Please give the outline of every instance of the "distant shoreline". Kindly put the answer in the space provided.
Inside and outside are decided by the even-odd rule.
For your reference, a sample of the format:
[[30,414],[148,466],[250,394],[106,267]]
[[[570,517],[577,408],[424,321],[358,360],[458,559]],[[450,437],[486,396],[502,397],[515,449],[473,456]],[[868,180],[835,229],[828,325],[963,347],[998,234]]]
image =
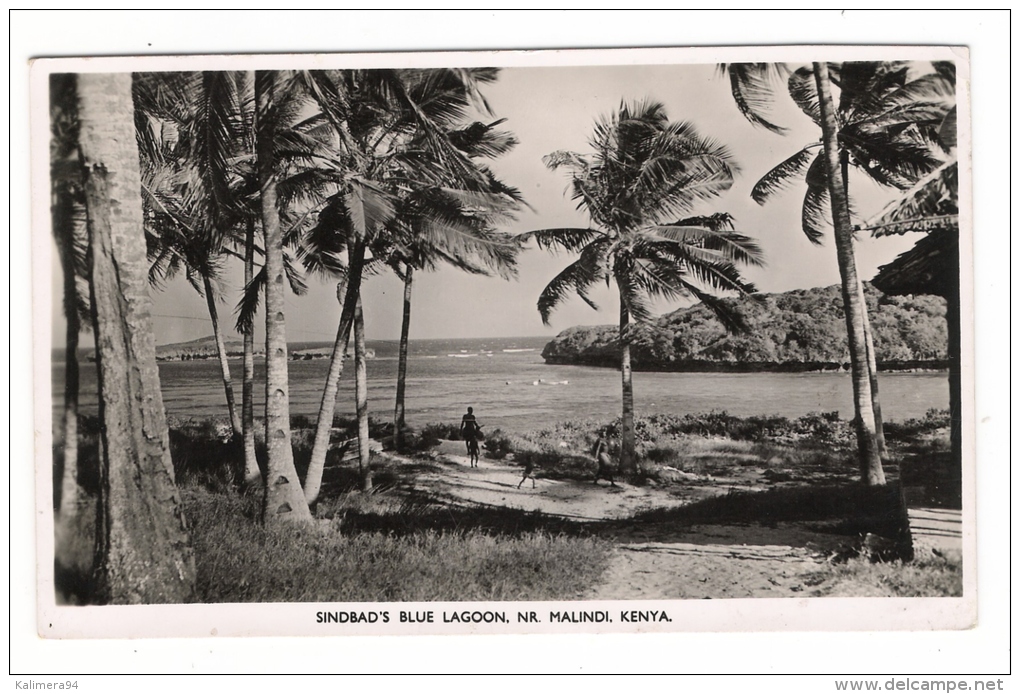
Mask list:
[[[700,360],[687,360],[667,363],[637,364],[632,366],[633,371],[645,373],[836,373],[851,372],[850,362],[731,362]],[[895,373],[948,372],[949,365],[948,360],[913,360],[901,361],[878,362],[879,372]],[[618,358],[597,358],[545,356],[546,365],[582,366],[620,370]]]

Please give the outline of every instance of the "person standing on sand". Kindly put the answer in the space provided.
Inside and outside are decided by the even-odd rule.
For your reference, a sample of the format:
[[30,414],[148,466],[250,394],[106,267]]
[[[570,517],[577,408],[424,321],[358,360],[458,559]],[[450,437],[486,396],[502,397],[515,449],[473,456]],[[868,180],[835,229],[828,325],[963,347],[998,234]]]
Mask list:
[[460,432],[466,443],[467,451],[471,467],[477,467],[479,456],[479,447],[478,440],[481,427],[474,416],[472,407],[468,407],[467,412],[462,418],[460,426]]
[[519,483],[517,488],[520,489],[524,481],[530,477],[532,482],[532,488],[534,489],[536,485],[534,471],[535,466],[534,461],[529,458],[526,462],[525,465],[523,477]]
[[614,470],[615,466],[609,454],[609,446],[605,436],[600,435],[593,449],[593,455],[597,463],[597,467],[594,482],[597,486],[600,479],[607,479],[615,488],[614,475]]

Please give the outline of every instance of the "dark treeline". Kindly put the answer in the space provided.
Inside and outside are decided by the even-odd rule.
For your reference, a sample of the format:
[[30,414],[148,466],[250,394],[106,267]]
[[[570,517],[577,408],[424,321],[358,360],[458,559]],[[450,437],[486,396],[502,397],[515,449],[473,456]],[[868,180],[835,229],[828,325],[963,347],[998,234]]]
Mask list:
[[[850,360],[839,286],[829,287],[758,296],[754,299],[723,299],[749,328],[738,334],[727,332],[706,306],[700,304],[668,313],[636,333],[632,345],[633,368],[648,371],[801,371],[840,369]],[[887,296],[867,284],[866,293],[879,369],[946,369],[948,342],[943,298],[931,296]],[[542,354],[548,363],[618,367],[619,344],[616,326],[578,326],[563,331],[547,345]]]

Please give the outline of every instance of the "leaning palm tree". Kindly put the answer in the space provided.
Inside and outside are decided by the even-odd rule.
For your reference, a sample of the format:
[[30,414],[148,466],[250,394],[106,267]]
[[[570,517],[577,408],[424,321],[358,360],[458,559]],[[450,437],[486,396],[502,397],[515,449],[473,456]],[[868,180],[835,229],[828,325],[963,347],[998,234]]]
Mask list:
[[669,122],[663,105],[653,102],[620,105],[619,110],[597,122],[590,142],[593,152],[586,154],[558,151],[544,158],[549,168],[565,168],[570,172],[572,196],[591,218],[590,228],[549,229],[525,233],[522,238],[534,238],[540,247],[578,253],[580,257],[557,275],[541,293],[537,306],[546,325],[552,311],[573,291],[595,309],[588,293],[599,282],[616,283],[620,301],[619,331],[621,350],[622,406],[621,470],[629,475],[636,471],[633,390],[630,356],[633,322],[646,323],[652,319],[651,300],[697,298],[715,311],[728,327],[736,327],[736,319],[714,295],[715,291],[730,291],[745,295],[756,290],[740,277],[737,265],[762,265],[761,251],[749,237],[732,231],[732,219],[727,215],[677,217],[691,213],[698,202],[710,199],[731,188],[735,166],[725,148],[699,135],[689,122]]
[[[449,81],[462,85],[474,72],[442,70],[408,71],[381,70],[373,71],[352,70],[303,73],[304,87],[334,131],[334,151],[331,156],[313,155],[311,188],[326,191],[332,188],[309,235],[310,247],[335,250],[331,253],[310,253],[305,258],[314,270],[322,257],[333,268],[344,267],[345,296],[319,412],[313,449],[305,484],[306,498],[313,502],[318,495],[328,450],[339,380],[361,290],[366,254],[394,218],[400,188],[417,188],[427,182],[437,185],[453,176],[460,180],[482,181],[484,176],[463,152],[455,147],[442,124],[463,114],[466,100],[439,98],[430,101],[422,97],[434,92],[447,93]],[[368,445],[365,426],[359,423],[359,448],[363,474],[370,475],[367,463]],[[362,480],[363,488],[372,485],[368,477]]]

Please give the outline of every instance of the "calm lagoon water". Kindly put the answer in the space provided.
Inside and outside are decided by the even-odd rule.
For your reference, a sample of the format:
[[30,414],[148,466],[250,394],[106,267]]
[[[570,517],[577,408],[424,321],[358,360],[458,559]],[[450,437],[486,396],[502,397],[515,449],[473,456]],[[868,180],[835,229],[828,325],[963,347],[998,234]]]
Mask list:
[[[620,409],[620,377],[617,370],[590,367],[546,365],[540,353],[548,338],[495,338],[491,339],[421,340],[411,341],[406,398],[407,420],[413,427],[440,421],[456,423],[469,404],[487,429],[529,430],[547,427],[558,421],[617,417]],[[734,415],[775,414],[794,418],[811,412],[838,411],[843,418],[852,416],[852,388],[849,374],[833,373],[776,374],[634,373],[635,403],[638,416],[656,413],[682,414],[722,410]],[[160,363],[161,384],[167,414],[183,417],[224,416],[225,398],[217,360]],[[882,413],[887,421],[922,417],[929,408],[948,408],[948,379],[945,373],[880,373]],[[368,362],[370,410],[375,417],[392,418],[398,350],[397,342],[369,341],[377,356]],[[290,361],[291,415],[316,415],[329,360]],[[90,363],[82,364],[81,404],[84,414],[96,413],[96,374]],[[336,412],[354,415],[353,360],[347,360]],[[64,363],[53,363],[54,407],[62,402]],[[236,400],[240,403],[241,360],[231,360]],[[256,385],[256,416],[260,416],[265,393]],[[323,343],[294,343],[291,350],[307,349]],[[256,363],[256,384],[263,377],[262,366]]]

